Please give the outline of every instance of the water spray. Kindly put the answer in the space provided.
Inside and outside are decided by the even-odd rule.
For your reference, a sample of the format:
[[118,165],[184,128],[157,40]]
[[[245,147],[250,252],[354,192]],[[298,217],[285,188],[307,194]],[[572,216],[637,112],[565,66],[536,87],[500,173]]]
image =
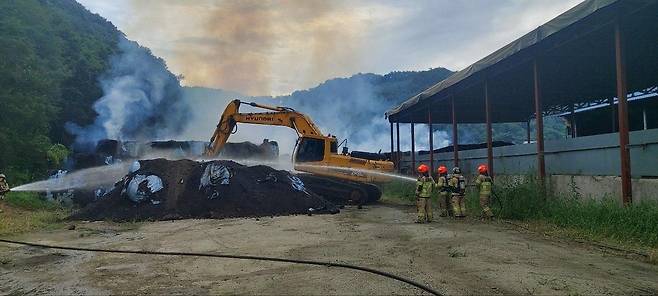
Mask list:
[[389,173],[380,171],[356,168],[343,167],[313,164],[300,164],[298,163],[294,166],[301,168],[320,168],[329,169],[340,172],[354,172],[361,173],[367,175],[375,176],[388,177],[408,182],[417,182],[416,178],[411,177],[393,173]]
[[71,189],[80,189],[95,188],[107,185],[111,185],[118,181],[126,174],[131,163],[129,162],[84,169],[67,174],[62,177],[39,181],[18,186],[11,189],[11,191],[30,191],[34,192],[61,191]]
[[[233,159],[215,158],[214,160],[231,160],[248,166],[259,165],[265,165],[284,170],[295,171],[293,167],[302,168],[318,168],[329,169],[340,172],[355,172],[373,176],[388,177],[408,182],[417,182],[416,178],[393,173],[389,173],[380,171],[357,168],[353,168],[315,164],[307,164],[293,163],[289,161],[279,160],[275,161],[248,159]],[[201,160],[209,160],[207,159],[198,159]]]

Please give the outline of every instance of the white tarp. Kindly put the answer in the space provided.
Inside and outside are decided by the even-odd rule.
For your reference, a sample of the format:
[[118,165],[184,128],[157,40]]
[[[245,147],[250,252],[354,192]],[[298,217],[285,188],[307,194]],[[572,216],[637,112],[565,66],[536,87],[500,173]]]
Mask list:
[[149,198],[155,193],[163,189],[163,183],[161,178],[157,176],[153,175],[147,175],[136,174],[130,181],[124,191],[130,200],[137,203],[141,202]]

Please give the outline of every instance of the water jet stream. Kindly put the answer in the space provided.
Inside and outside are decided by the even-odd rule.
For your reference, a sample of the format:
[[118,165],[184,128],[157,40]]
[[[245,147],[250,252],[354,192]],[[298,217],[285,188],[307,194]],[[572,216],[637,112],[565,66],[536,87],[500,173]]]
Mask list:
[[294,167],[301,168],[305,167],[310,168],[322,168],[329,169],[337,171],[346,172],[356,172],[365,174],[370,175],[388,177],[408,182],[416,182],[418,179],[408,176],[400,175],[398,174],[379,171],[356,168],[343,167],[335,166],[322,165],[310,164],[301,164],[297,163]]
[[82,188],[87,189],[96,188],[107,185],[112,185],[128,173],[130,163],[119,163],[121,164],[108,165],[84,169],[66,174],[62,177],[44,180],[18,186],[11,189],[11,191],[30,191],[34,192],[59,191]]

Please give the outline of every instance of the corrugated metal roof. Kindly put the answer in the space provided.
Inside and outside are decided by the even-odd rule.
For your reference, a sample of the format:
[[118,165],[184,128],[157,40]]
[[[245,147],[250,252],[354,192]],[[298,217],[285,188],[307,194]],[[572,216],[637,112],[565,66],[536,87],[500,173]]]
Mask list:
[[395,117],[424,101],[430,98],[440,99],[444,99],[448,97],[451,91],[451,87],[468,78],[520,52],[529,48],[550,36],[579,21],[596,12],[601,9],[621,0],[588,0],[581,3],[537,28],[480,60],[464,69],[459,71],[442,81],[386,112],[386,117]]

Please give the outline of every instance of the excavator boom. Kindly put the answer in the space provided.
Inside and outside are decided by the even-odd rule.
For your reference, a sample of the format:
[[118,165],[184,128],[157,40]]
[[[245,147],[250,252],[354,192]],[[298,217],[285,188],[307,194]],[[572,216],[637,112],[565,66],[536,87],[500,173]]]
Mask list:
[[[275,107],[253,103],[246,103],[239,100],[233,100],[226,108],[210,140],[210,144],[205,154],[211,157],[218,155],[233,132],[237,123],[243,123],[264,125],[283,126],[289,127],[296,130],[299,137],[321,137],[322,134],[318,127],[305,115],[287,107]],[[242,103],[255,107],[275,111],[273,112],[249,113],[239,113],[239,108]]]

